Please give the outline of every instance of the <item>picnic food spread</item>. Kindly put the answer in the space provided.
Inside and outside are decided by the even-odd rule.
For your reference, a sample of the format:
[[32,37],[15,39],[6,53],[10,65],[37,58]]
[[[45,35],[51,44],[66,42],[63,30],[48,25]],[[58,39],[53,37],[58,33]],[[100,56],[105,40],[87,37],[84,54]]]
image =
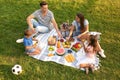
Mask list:
[[48,51],[49,51],[48,56],[50,57],[55,55],[55,54],[59,56],[63,56],[66,61],[70,63],[74,62],[75,60],[75,58],[73,54],[73,51],[77,52],[78,51],[79,51],[82,46],[81,46],[80,42],[75,42],[74,44],[75,39],[71,37],[69,40],[65,40],[64,38],[58,39],[58,42],[55,36],[50,36],[48,39],[48,46],[49,44]]

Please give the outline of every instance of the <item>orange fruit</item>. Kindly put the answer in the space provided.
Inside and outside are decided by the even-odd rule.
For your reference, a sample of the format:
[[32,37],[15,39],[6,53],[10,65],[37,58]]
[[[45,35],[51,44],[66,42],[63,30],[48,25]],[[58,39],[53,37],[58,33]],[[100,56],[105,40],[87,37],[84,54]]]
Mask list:
[[50,57],[55,55],[51,53],[50,53],[47,55]]

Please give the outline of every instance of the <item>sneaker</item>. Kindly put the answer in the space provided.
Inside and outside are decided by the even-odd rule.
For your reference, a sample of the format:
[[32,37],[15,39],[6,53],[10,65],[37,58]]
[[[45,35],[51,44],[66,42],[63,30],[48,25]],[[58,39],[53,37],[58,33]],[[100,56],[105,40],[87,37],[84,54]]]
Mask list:
[[17,38],[16,43],[22,43],[23,42],[23,38],[19,39],[18,40]]
[[99,50],[99,53],[102,58],[106,58],[106,54],[105,56],[104,51],[103,48],[100,52]]
[[85,68],[86,74],[90,73],[89,72],[89,68]]

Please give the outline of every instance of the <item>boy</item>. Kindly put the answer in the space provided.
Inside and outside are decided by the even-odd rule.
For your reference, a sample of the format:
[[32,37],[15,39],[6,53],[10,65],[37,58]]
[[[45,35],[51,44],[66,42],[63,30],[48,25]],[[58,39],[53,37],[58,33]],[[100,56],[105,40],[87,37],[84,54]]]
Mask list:
[[40,49],[35,46],[37,45],[33,45],[33,40],[36,41],[38,40],[36,39],[31,37],[32,33],[33,34],[31,30],[30,29],[26,29],[28,30],[25,30],[24,35],[25,35],[23,41],[23,43],[25,47],[25,49],[28,55],[35,55],[40,53],[42,51]]

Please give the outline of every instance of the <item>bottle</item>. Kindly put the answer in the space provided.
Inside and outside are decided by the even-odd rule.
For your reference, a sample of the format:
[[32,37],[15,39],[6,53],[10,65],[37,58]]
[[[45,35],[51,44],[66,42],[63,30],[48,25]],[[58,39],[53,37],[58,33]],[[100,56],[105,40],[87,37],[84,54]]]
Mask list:
[[60,48],[61,47],[60,43],[60,40],[58,40],[57,43],[57,48]]

